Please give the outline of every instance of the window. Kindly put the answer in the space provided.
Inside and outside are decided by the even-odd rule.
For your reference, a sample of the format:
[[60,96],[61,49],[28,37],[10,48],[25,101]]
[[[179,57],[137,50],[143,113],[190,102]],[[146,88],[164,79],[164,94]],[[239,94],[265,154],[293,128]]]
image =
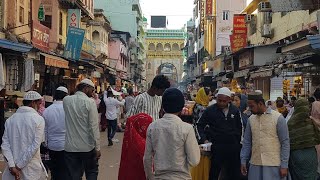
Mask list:
[[61,11],[59,14],[59,34],[62,35],[62,31],[63,21],[63,15]]
[[20,23],[24,23],[24,8],[22,7],[20,7],[19,16],[19,21]]
[[223,13],[223,18],[222,16],[223,20],[229,20],[229,11],[228,10],[224,10]]
[[41,24],[51,29],[52,25],[52,16],[50,15],[45,15],[45,21],[40,21]]

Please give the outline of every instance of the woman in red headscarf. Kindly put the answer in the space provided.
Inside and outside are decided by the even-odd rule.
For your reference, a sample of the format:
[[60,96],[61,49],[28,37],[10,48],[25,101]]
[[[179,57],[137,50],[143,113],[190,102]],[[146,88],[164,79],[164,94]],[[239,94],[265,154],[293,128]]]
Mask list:
[[143,163],[143,159],[145,148],[146,139],[146,135],[148,127],[152,122],[152,119],[149,115],[142,113],[129,117],[127,120],[122,149],[122,152],[118,180],[146,180]]

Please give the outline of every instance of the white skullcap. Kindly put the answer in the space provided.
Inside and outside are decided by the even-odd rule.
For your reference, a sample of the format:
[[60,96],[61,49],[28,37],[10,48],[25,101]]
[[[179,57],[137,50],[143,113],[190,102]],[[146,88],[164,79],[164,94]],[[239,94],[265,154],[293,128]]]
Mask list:
[[95,88],[95,86],[93,82],[89,79],[86,78],[84,79],[79,83],[82,84],[86,84],[94,88]]
[[30,101],[42,99],[42,97],[38,92],[34,91],[29,91],[26,93],[25,94],[23,99],[26,100],[32,100]]
[[61,86],[56,89],[57,90],[64,92],[68,94],[68,89],[65,87]]
[[261,90],[255,90],[256,93],[264,94],[263,93]]
[[231,97],[232,92],[231,92],[229,88],[225,87],[221,88],[220,88],[217,94],[216,95],[216,96],[220,95],[224,95],[230,97]]
[[233,91],[231,91],[231,94],[233,95],[237,94]]

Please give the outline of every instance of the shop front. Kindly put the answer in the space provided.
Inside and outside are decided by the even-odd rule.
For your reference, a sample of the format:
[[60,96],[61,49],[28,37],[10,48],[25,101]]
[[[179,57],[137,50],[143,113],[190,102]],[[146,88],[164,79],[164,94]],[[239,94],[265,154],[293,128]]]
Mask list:
[[37,84],[37,88],[41,94],[49,96],[53,96],[56,88],[60,86],[65,86],[69,89],[71,89],[75,85],[67,80],[64,79],[68,79],[64,76],[66,75],[68,78],[72,74],[68,74],[69,68],[69,61],[57,56],[44,53],[40,53],[40,61],[36,64],[35,73],[36,80]]

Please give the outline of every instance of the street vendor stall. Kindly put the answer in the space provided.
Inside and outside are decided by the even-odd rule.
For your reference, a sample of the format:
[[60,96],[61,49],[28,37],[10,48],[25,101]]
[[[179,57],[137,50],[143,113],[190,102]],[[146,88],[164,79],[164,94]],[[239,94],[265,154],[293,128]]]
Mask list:
[[192,168],[191,171],[192,180],[209,180],[210,169],[211,165],[211,143],[206,143],[208,144],[204,144],[200,145],[201,153],[200,164],[199,162],[198,166]]

